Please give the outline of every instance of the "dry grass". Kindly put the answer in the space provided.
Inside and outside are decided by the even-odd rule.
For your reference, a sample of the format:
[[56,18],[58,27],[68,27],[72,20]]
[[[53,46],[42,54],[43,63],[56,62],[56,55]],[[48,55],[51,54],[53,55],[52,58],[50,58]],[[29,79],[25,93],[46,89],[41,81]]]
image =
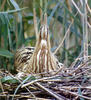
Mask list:
[[[33,37],[28,37],[26,40],[23,35],[27,33],[30,34],[28,30],[30,30],[28,22],[29,21],[33,22],[33,13],[30,9],[30,12],[28,13],[27,14],[25,8],[18,8],[21,7],[16,1],[20,1],[18,0],[14,1],[10,0],[2,0],[4,1],[0,2],[1,6],[0,11],[0,20],[2,23],[0,26],[1,32],[0,30],[0,100],[16,100],[20,99],[27,100],[91,100],[91,42],[90,38],[91,34],[91,13],[90,0],[86,1],[88,0],[64,0],[64,3],[60,0],[54,0],[54,5],[52,0],[48,0],[48,7],[50,8],[45,7],[44,9],[43,8],[42,0],[40,0],[40,12],[39,11],[35,12],[36,6],[33,9],[34,13],[38,15],[40,13],[40,20],[38,16],[37,19],[34,17],[35,28],[31,30],[35,29],[35,33],[39,32],[37,28],[39,24],[40,23],[36,24],[36,20],[41,23],[42,23],[42,18],[41,14],[43,9],[44,10],[43,14],[47,9],[48,11],[48,22],[51,32],[56,33],[58,37],[56,42],[52,41],[56,44],[57,47],[55,51],[54,50],[54,54],[58,53],[58,51],[62,51],[62,54],[59,55],[62,60],[62,61],[68,67],[64,66],[60,71],[56,72],[56,75],[49,77],[36,77],[36,75],[27,75],[21,79],[18,79],[15,74],[12,74],[8,71],[7,70],[14,71],[14,67],[13,64],[14,60],[13,57],[14,53],[18,47],[19,47],[23,44],[25,45],[30,43],[31,39],[35,41]],[[59,31],[55,29],[61,25],[62,31],[63,32],[59,32]],[[58,43],[58,38],[62,38],[61,37],[60,33],[63,36],[60,43]],[[50,25],[50,20],[53,20],[54,24]],[[38,2],[34,0],[38,7],[39,3]],[[29,6],[33,5],[31,2]],[[60,23],[57,25],[56,21]],[[24,10],[22,13],[19,11]],[[2,70],[1,68],[5,69],[6,70]],[[30,14],[30,16],[26,15]],[[24,17],[26,18],[22,18],[22,16]],[[23,25],[24,23],[24,27],[22,27]],[[33,41],[31,43],[33,45]],[[21,22],[26,21],[23,23]],[[29,41],[27,44],[28,39]],[[54,6],[55,5],[55,7],[51,7]],[[5,11],[3,10],[6,9]],[[13,9],[15,10],[10,10]],[[65,40],[68,39],[67,41]],[[59,49],[61,48],[62,50]]]
[[[84,63],[85,62],[81,62],[81,64],[75,65],[68,68],[64,67],[63,68],[58,74],[54,76],[48,77],[39,78],[35,76],[27,75],[27,77],[25,80],[24,78],[20,80],[16,76],[11,74],[12,73],[6,72],[1,71],[0,73],[0,77],[1,75],[2,79],[8,76],[10,78],[4,82],[1,82],[1,88],[2,92],[0,94],[0,98],[8,98],[13,100],[20,99],[25,99],[30,100],[28,99],[35,100],[51,100],[55,99],[60,100],[74,100],[72,99],[78,100],[82,98],[85,100],[90,100],[91,96],[91,78],[90,80],[91,74],[91,56],[88,61]],[[13,83],[12,84],[12,80],[17,80],[17,82]],[[77,63],[78,60],[77,59],[75,63]]]

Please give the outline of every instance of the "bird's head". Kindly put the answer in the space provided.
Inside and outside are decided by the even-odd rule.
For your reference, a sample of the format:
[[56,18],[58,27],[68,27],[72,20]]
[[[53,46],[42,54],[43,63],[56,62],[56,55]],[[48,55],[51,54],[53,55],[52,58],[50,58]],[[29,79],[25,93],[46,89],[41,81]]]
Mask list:
[[48,26],[44,24],[45,25],[41,25],[40,30],[38,37],[38,45],[42,50],[42,48],[47,49],[49,48],[50,50],[50,45],[49,34],[49,30]]

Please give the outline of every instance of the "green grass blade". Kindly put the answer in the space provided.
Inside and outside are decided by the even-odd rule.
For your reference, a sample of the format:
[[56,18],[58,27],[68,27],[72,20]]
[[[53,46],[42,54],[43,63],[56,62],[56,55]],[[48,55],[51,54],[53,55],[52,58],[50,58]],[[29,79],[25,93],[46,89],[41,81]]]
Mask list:
[[7,57],[8,58],[12,58],[14,56],[13,53],[12,53],[9,51],[5,49],[1,49],[0,47],[0,56]]

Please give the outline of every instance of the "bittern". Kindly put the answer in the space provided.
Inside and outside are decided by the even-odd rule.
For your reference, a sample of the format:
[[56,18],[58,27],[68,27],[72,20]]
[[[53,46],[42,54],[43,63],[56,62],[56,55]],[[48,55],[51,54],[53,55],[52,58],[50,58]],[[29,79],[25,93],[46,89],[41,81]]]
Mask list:
[[[51,51],[50,39],[49,34],[49,29],[47,25],[47,17],[45,13],[44,24],[42,22],[42,26],[41,24],[39,32],[36,36],[37,40],[36,41],[35,49],[34,47],[24,47],[20,49],[17,50],[15,56],[15,65],[16,69],[18,72],[22,72],[32,74],[36,74],[40,73],[39,74],[47,76],[48,75],[54,75],[57,70],[58,72],[59,67],[63,65],[62,64],[58,62],[57,58],[54,55]],[[34,22],[36,22],[36,17],[33,18],[35,19]],[[34,24],[37,26],[37,23]],[[35,12],[34,10],[34,14],[35,16]],[[37,31],[36,32],[37,34]]]
[[49,35],[49,31],[48,26],[44,24],[44,26],[43,24],[40,28],[40,31],[38,35],[38,38],[37,39],[35,48],[33,47],[24,47],[18,50],[17,51],[15,55],[15,66],[18,72],[30,73],[30,74],[39,73],[41,74],[41,72],[44,76],[44,74],[48,75],[46,74],[52,75],[59,69],[60,65],[60,64],[57,59],[51,51],[50,40]]

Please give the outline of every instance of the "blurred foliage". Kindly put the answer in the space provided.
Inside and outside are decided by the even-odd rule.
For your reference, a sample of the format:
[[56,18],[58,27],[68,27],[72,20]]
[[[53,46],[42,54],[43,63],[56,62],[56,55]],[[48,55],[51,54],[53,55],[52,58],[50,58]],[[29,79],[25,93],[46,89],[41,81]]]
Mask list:
[[[17,49],[22,46],[28,46],[26,45],[34,46],[35,44],[36,38],[34,33],[33,18],[33,0],[0,0],[0,68],[3,68],[12,71],[14,71],[14,54],[16,50]],[[60,61],[68,66],[69,65],[73,62],[82,51],[83,45],[83,30],[81,17],[78,12],[77,14],[77,9],[73,6],[70,0],[47,0],[47,5],[48,23],[50,31],[50,35],[52,47],[52,51],[54,51],[58,46],[60,42],[61,39],[61,42],[72,20],[74,20],[73,25],[71,26],[69,34],[65,40],[63,45],[57,53],[57,55]],[[40,25],[40,7],[42,10],[44,14],[45,11],[45,9],[44,2],[41,8],[39,0],[35,0],[38,25]],[[90,35],[91,30],[89,27],[88,29],[88,35],[89,33],[88,40],[90,44],[91,42],[91,33]],[[81,0],[74,0],[80,9]],[[91,15],[88,11],[88,20],[91,25]],[[91,54],[91,47],[90,46],[88,51],[90,56]],[[90,3],[88,3],[91,8],[91,4],[90,0],[87,1]]]

